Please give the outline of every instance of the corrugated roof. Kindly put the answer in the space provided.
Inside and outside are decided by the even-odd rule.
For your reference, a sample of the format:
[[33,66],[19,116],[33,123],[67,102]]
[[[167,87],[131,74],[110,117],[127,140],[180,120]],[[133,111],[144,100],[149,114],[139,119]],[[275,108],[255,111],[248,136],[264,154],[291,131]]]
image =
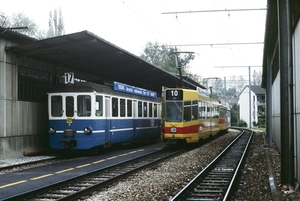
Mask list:
[[[180,82],[179,77],[155,66],[141,59],[135,55],[125,50],[120,48],[109,42],[87,31],[75,33],[42,40],[33,41],[7,48],[5,49],[15,53],[20,57],[28,57],[54,64],[56,66],[61,67],[65,67],[97,75],[104,78],[151,90],[161,93],[161,86],[170,87],[176,87]],[[184,87],[189,88],[204,87],[198,83],[190,80],[184,80]]]
[[12,28],[8,28],[2,27],[0,25],[0,37],[7,40],[12,41],[17,43],[22,44],[29,42],[36,41],[37,39],[32,38],[28,36],[21,34],[15,31],[14,32]]

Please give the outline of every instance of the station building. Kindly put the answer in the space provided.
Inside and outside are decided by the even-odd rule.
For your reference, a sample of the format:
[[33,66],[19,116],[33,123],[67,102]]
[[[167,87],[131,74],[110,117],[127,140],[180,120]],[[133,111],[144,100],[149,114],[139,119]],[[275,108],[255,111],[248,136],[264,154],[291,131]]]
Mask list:
[[267,10],[266,27],[264,43],[263,68],[263,80],[262,85],[266,90],[266,98],[267,130],[269,146],[275,145],[279,151],[281,156],[281,183],[293,186],[300,182],[300,89],[300,10],[300,1],[290,0],[267,0]]
[[[162,87],[176,87],[181,82],[179,77],[155,66],[147,62],[119,47],[97,36],[90,32],[86,31],[40,40],[35,39],[18,33],[12,30],[0,26],[0,143],[0,159],[20,157],[25,154],[28,155],[49,151],[48,136],[47,92],[49,88],[62,82],[66,72],[70,72],[74,73],[76,79],[94,82],[104,84],[109,84],[116,81],[154,91],[160,96]],[[203,87],[190,79],[184,79],[183,83],[185,87],[190,88]]]

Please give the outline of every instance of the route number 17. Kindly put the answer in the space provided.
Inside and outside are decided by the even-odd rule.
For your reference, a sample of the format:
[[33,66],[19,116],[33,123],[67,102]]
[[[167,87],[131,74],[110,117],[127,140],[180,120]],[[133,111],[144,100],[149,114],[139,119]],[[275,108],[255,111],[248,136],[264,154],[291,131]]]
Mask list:
[[65,73],[65,84],[74,84],[74,73],[68,72],[69,73]]

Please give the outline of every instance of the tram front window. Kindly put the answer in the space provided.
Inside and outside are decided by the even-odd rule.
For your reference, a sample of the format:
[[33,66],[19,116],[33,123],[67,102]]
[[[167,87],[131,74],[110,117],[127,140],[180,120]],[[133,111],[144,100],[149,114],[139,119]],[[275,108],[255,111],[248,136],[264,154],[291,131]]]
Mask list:
[[169,101],[171,102],[166,102],[166,121],[169,122],[181,122],[182,120],[182,115],[183,117],[182,110],[182,101]]
[[51,116],[54,117],[62,117],[63,113],[62,104],[62,96],[52,96],[51,99]]
[[69,117],[73,117],[74,115],[74,97],[72,96],[67,96],[66,99],[66,116]]

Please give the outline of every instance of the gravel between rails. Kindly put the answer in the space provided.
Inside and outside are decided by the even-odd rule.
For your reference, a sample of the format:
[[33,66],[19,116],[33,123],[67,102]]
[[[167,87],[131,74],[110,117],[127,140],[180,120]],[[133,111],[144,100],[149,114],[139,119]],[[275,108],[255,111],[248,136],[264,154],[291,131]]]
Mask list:
[[[203,145],[198,149],[183,155],[178,156],[157,166],[142,171],[128,177],[117,183],[113,184],[109,187],[93,193],[93,195],[87,196],[81,199],[91,201],[95,200],[108,201],[113,200],[134,201],[138,201],[142,200],[147,201],[165,201],[169,200],[188,182],[188,178],[192,178],[212,160],[239,132],[230,128],[229,133],[219,137],[213,141]],[[272,200],[269,183],[269,180],[264,150],[265,133],[259,131],[255,133],[251,146],[250,156],[244,169],[243,182],[244,180],[243,195],[243,200],[252,201],[262,200],[263,201],[268,201]],[[300,200],[300,194],[298,188],[295,193],[285,195],[284,191],[289,187],[280,183],[280,155],[276,147],[269,149],[269,154],[271,159],[273,171],[273,175],[275,175],[278,182],[278,187],[281,193],[281,200],[293,201]],[[8,159],[0,160],[0,167],[32,161],[37,161],[52,156],[34,156],[32,157],[24,157],[17,159]],[[1,174],[6,174],[3,171]]]
[[[132,175],[118,183],[114,184],[107,188],[97,192],[94,192],[91,196],[82,198],[83,200],[94,201],[98,200],[105,201],[115,201],[119,200],[128,201],[138,201],[142,200],[147,201],[165,201],[169,200],[189,181],[188,178],[192,178],[210,162],[239,132],[235,130],[229,129],[230,132],[224,135],[219,137],[213,141],[203,145],[198,149],[185,154],[181,155],[154,168],[150,168],[141,172]],[[257,131],[255,134],[251,145],[250,156],[243,170],[244,186],[242,187],[243,195],[243,200],[252,201],[268,201],[272,200],[265,154],[264,150],[265,134],[264,132]],[[270,158],[272,162],[273,172],[277,177],[277,181],[280,181],[280,156],[275,146],[274,148],[269,149]],[[299,190],[292,194],[284,194],[284,190],[288,187],[278,184],[279,188],[281,191],[281,196],[280,200],[300,200]]]
[[188,181],[187,178],[191,178],[196,175],[202,169],[224,148],[236,137],[239,132],[229,131],[231,132],[221,136],[210,142],[203,145],[199,148],[182,155],[176,157],[161,164],[130,176],[118,183],[114,184],[109,187],[98,192],[94,192],[93,196],[82,198],[85,200],[101,200],[106,201],[110,200],[141,201],[139,200],[163,201],[170,200],[183,186]]

